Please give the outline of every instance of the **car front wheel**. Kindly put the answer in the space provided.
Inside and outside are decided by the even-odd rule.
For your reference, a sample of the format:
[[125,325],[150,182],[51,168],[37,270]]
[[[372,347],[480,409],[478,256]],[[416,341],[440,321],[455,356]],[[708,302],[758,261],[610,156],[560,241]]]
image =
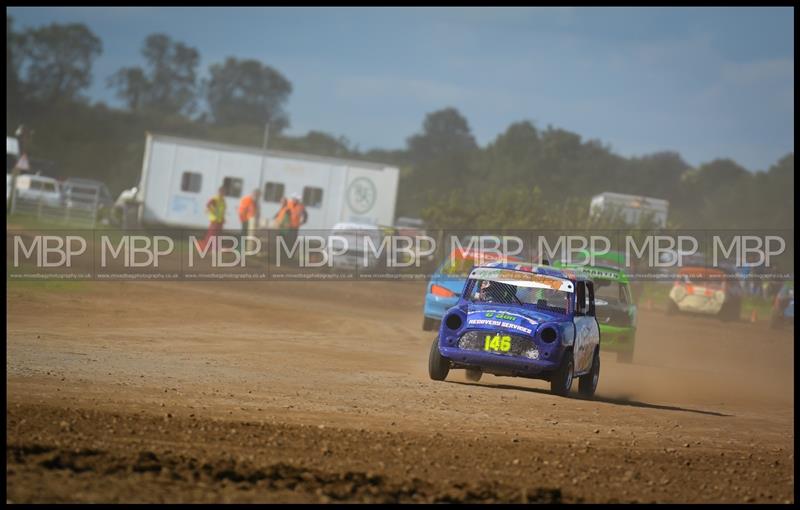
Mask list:
[[438,347],[439,336],[437,336],[433,341],[429,357],[429,375],[431,379],[441,381],[445,379],[449,373],[450,365],[449,360],[441,356]]

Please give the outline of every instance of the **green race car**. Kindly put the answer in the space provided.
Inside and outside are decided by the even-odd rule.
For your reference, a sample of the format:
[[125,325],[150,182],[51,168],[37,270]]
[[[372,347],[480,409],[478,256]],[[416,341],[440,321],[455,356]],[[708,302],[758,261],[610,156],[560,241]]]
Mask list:
[[596,257],[594,262],[599,265],[593,266],[555,262],[554,267],[566,268],[581,272],[590,277],[594,283],[595,295],[596,317],[600,327],[601,340],[600,345],[601,351],[616,352],[618,362],[632,363],[635,345],[637,308],[634,303],[628,278],[626,274],[614,264],[614,260],[606,260],[602,257]]

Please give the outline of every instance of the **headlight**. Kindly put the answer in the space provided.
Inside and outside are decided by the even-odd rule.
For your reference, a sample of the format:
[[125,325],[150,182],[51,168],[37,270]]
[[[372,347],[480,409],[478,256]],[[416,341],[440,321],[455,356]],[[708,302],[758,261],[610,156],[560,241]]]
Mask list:
[[450,313],[446,318],[444,322],[447,327],[452,330],[457,330],[461,327],[463,323],[463,319],[459,314],[455,313]]
[[555,341],[558,337],[558,333],[554,327],[550,326],[545,326],[539,334],[539,338],[546,343],[550,343]]
[[531,359],[535,360],[539,359],[539,352],[537,348],[534,347],[522,353],[525,354],[523,355]]

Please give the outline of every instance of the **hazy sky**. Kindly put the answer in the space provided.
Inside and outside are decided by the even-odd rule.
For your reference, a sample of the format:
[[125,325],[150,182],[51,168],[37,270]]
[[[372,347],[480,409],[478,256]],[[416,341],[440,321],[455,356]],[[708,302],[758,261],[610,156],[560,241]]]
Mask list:
[[98,8],[9,8],[6,12],[14,18],[15,30],[55,22],[83,22],[103,40],[103,54],[95,63],[90,98],[119,105],[104,80],[119,67],[143,64],[140,49],[145,36],[158,31],[199,49],[203,77],[209,65],[229,57],[254,58],[278,69],[295,87],[288,104],[292,135],[315,129],[346,137],[362,149],[403,147],[408,136],[419,131],[426,113],[452,105],[465,114],[480,145],[488,143],[515,121],[529,120],[542,129],[549,124],[600,140],[625,157],[663,150],[677,150],[692,166],[726,156],[753,170],[763,170],[794,148],[794,9],[790,8],[214,8]]

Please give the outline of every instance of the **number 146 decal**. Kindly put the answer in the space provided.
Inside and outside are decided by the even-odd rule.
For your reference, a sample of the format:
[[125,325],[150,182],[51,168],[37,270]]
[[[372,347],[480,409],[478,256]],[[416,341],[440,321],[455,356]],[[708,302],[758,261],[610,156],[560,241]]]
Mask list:
[[485,338],[484,351],[493,351],[508,352],[511,347],[511,337],[508,335],[503,335],[497,334],[493,336],[491,335],[486,335]]

